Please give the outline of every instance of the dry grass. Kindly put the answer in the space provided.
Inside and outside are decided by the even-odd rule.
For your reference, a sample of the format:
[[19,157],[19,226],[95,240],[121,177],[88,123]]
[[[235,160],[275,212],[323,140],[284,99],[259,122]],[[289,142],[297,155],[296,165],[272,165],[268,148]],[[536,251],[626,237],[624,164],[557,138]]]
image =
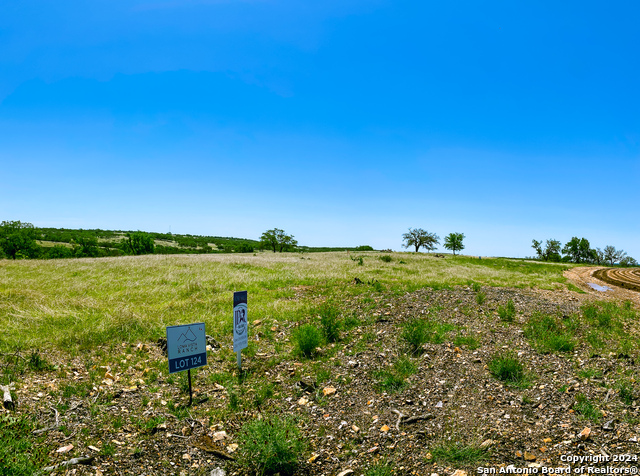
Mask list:
[[[361,266],[344,252],[310,254],[261,252],[255,254],[167,255],[86,259],[16,261],[0,260],[0,324],[3,329],[0,346],[84,348],[115,340],[129,342],[154,339],[165,334],[166,325],[199,321],[206,321],[208,332],[214,335],[230,333],[232,291],[248,290],[251,320],[261,319],[267,322],[296,321],[309,313],[323,300],[330,297],[339,298],[365,293],[389,291],[398,294],[429,286],[438,288],[479,282],[485,285],[498,286],[555,288],[564,281],[562,273],[566,266],[503,259],[439,258],[423,254],[395,253],[393,263],[384,263],[379,259],[380,253],[356,253],[364,258]],[[354,285],[356,276],[366,284]]]

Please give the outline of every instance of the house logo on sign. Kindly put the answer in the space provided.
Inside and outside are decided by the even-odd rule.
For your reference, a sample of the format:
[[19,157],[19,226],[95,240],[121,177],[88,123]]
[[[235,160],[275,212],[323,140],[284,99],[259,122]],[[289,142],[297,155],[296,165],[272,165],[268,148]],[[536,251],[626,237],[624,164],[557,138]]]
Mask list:
[[239,303],[234,310],[234,326],[236,334],[240,335],[244,334],[247,328],[247,303]]

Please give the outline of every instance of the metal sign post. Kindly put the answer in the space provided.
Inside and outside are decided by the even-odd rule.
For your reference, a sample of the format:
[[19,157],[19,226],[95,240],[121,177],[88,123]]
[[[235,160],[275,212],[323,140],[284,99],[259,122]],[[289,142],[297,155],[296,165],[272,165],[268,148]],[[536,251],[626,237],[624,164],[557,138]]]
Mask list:
[[166,328],[167,340],[167,350],[170,374],[186,370],[188,371],[189,393],[189,406],[192,402],[191,369],[207,365],[206,340],[205,323],[195,323],[187,325],[169,326]]
[[239,292],[234,292],[233,321],[233,334],[234,338],[233,349],[237,354],[238,371],[241,371],[242,360],[241,357],[241,350],[247,347],[248,343],[248,338],[247,291],[243,291]]

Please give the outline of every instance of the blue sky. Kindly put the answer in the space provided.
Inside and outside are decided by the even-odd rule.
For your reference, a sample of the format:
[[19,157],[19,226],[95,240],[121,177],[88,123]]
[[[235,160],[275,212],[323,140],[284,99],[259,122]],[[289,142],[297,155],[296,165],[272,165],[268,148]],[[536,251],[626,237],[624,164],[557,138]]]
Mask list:
[[401,235],[411,226],[444,235],[463,231],[469,255],[532,256],[531,239],[586,237],[594,247],[616,246],[640,260],[640,69],[639,2],[474,2],[245,0],[0,1],[0,220],[23,220],[41,226],[138,230],[258,238],[267,228],[284,228],[306,246],[366,245],[401,250]]

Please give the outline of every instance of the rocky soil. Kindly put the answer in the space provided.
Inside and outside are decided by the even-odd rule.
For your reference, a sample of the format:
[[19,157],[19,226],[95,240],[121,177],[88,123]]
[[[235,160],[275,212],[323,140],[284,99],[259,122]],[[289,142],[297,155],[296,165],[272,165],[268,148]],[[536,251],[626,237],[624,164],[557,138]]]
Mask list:
[[[248,388],[235,412],[228,409],[233,395],[227,383],[215,383],[215,375],[232,371],[234,354],[213,348],[207,368],[197,373],[194,406],[177,410],[170,402],[182,404],[188,399],[177,383],[168,384],[166,371],[153,383],[147,375],[167,361],[156,344],[127,344],[118,349],[122,353],[118,368],[91,366],[89,357],[81,355],[67,363],[50,353],[44,355],[61,367],[56,371],[26,374],[16,390],[17,406],[11,413],[34,415],[54,465],[79,457],[89,457],[88,463],[55,468],[47,474],[109,475],[210,474],[247,474],[233,459],[239,452],[238,434],[243,424],[269,413],[296,416],[307,446],[298,475],[361,475],[384,462],[399,475],[452,474],[457,470],[476,474],[479,468],[534,468],[566,468],[566,456],[597,456],[610,461],[581,464],[599,468],[637,468],[638,462],[613,462],[616,454],[639,458],[640,412],[637,400],[621,399],[618,383],[622,377],[633,384],[638,378],[636,355],[598,354],[583,342],[571,353],[540,353],[524,335],[523,326],[534,313],[566,316],[580,312],[582,304],[601,296],[594,292],[543,291],[482,287],[487,300],[479,305],[476,291],[467,286],[451,290],[425,289],[401,296],[378,294],[345,302],[343,316],[354,315],[360,324],[342,332],[342,342],[324,347],[321,355],[309,360],[293,356],[289,340],[293,329],[266,322],[254,327],[251,334],[260,337],[270,325],[280,346],[278,352],[263,339],[264,347],[244,361],[245,367],[274,385],[274,395],[259,406],[249,404],[254,389]],[[406,320],[423,316],[456,326],[441,343],[424,344],[421,354],[410,357],[417,370],[397,392],[380,386],[378,376],[407,353],[399,335]],[[525,365],[531,384],[525,388],[507,385],[494,377],[486,366],[494,354],[512,349]],[[503,323],[496,310],[512,299],[517,311],[514,322]],[[585,396],[596,408],[589,417],[576,409],[576,395]],[[64,390],[83,382],[92,382],[85,396]],[[455,455],[455,449],[476,451],[471,459]],[[628,332],[638,333],[633,325]]]

